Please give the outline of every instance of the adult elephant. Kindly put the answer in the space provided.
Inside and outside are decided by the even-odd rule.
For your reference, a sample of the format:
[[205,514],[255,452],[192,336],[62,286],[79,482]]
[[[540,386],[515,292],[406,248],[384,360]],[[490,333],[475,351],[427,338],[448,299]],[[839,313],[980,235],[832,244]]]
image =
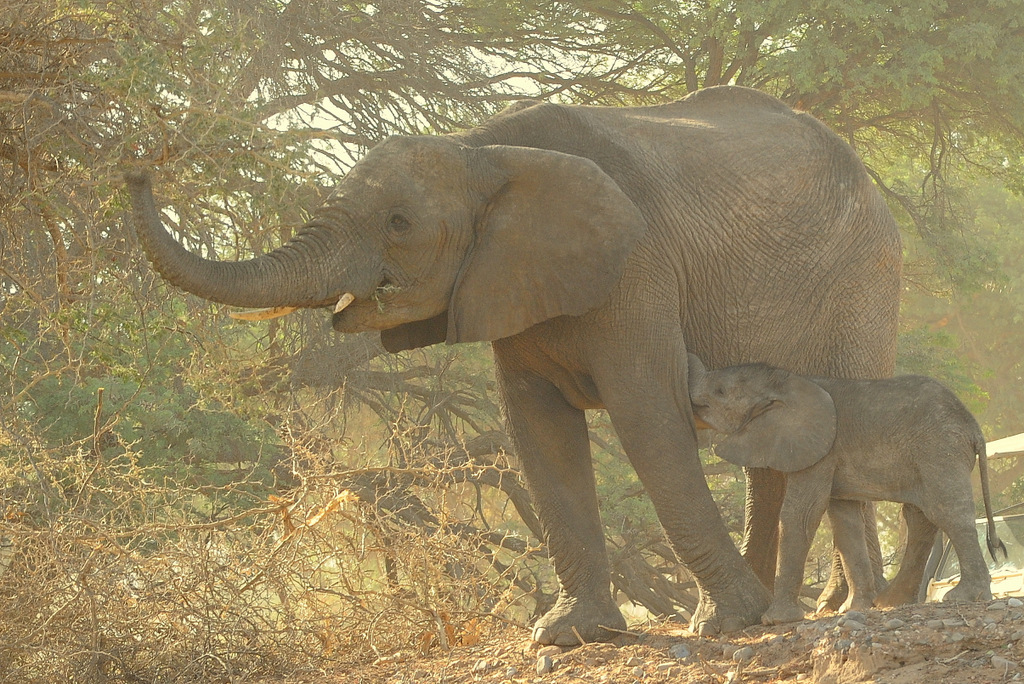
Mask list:
[[[625,623],[610,594],[610,576],[592,469],[585,410],[606,407],[628,457],[650,495],[673,548],[695,576],[702,596],[691,627],[703,634],[739,629],[756,622],[769,603],[769,593],[731,541],[702,475],[687,387],[687,351],[701,355],[711,368],[757,360],[806,374],[858,377],[887,376],[893,371],[901,255],[897,228],[853,150],[816,120],[754,90],[718,86],[659,107],[613,108],[532,103],[515,105],[477,128],[452,136],[394,136],[374,148],[340,181],[331,199],[288,243],[265,255],[238,263],[209,262],[185,251],[163,227],[145,175],[128,174],[140,240],[154,266],[170,283],[210,300],[242,307],[332,307],[337,332],[380,331],[385,347],[394,352],[441,342],[491,341],[507,426],[546,535],[561,589],[555,607],[534,626],[535,641],[560,644],[609,639]],[[766,525],[747,550],[765,579],[774,571],[774,536],[782,487],[762,473],[754,481],[753,519]]]

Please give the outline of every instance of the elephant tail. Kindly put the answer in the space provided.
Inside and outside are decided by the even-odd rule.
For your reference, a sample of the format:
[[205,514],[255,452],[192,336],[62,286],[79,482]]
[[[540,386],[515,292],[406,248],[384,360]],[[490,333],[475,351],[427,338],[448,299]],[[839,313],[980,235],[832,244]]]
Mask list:
[[978,430],[975,440],[975,449],[978,459],[981,488],[987,521],[986,541],[989,552],[993,560],[998,564],[999,560],[997,552],[1001,550],[1004,561],[1008,558],[1008,552],[1006,546],[998,536],[995,526],[990,496],[986,445],[984,438]]

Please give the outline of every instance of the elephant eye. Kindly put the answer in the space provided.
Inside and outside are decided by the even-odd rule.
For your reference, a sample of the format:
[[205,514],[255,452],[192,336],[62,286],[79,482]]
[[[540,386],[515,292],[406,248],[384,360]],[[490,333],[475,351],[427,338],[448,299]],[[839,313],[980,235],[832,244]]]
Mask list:
[[407,230],[411,227],[411,223],[408,218],[403,215],[398,213],[393,213],[388,220],[388,229],[394,232],[403,232]]
[[756,417],[780,405],[782,402],[776,399],[767,399],[758,403],[751,412],[751,418]]

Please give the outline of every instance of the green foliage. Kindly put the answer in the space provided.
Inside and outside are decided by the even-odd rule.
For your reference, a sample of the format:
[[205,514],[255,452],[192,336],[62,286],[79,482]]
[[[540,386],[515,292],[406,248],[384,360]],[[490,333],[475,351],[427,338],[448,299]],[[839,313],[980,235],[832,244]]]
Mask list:
[[970,210],[966,231],[950,237],[960,248],[948,251],[956,257],[955,267],[968,276],[943,283],[928,266],[936,260],[926,240],[915,235],[906,237],[907,285],[903,300],[904,333],[901,337],[900,366],[904,371],[934,375],[951,386],[977,415],[990,440],[1024,431],[1024,399],[1020,379],[1024,371],[1021,365],[1024,336],[1019,322],[1024,319],[1024,282],[1020,265],[1024,256],[1024,200],[1010,193],[999,181],[981,179],[963,180],[962,203]]
[[[37,384],[26,400],[21,418],[34,426],[38,437],[50,448],[75,447],[80,450],[91,450],[93,457],[116,458],[130,452],[137,455],[139,466],[146,467],[160,465],[160,476],[185,485],[206,484],[218,486],[242,477],[253,483],[262,480],[267,486],[274,483],[269,467],[275,463],[276,438],[268,426],[249,422],[213,402],[201,400],[193,387],[150,385],[144,387],[114,376],[103,378],[90,378],[80,382],[48,378]],[[116,418],[107,430],[108,418],[102,415],[102,408],[114,409]],[[100,408],[100,423],[97,427],[96,414]]]
[[933,330],[923,327],[900,334],[900,356],[898,360],[897,374],[909,374],[928,375],[938,380],[954,391],[973,413],[978,413],[984,410],[988,395],[978,386],[973,378],[975,374],[959,353],[959,341],[946,330]]

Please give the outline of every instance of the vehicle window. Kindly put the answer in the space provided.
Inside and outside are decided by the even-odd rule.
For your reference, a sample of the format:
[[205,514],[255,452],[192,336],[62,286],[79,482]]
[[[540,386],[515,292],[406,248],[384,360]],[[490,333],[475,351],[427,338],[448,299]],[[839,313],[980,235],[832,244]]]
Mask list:
[[[991,571],[1006,569],[1024,569],[1024,516],[1014,516],[1012,517],[995,519],[997,533],[1006,546],[1008,553],[1008,560],[996,564],[989,555],[985,539],[986,524],[982,522],[977,523],[978,538],[985,558]],[[954,550],[947,540],[943,556],[933,576],[937,579],[942,580],[958,575],[960,571],[958,559]]]

